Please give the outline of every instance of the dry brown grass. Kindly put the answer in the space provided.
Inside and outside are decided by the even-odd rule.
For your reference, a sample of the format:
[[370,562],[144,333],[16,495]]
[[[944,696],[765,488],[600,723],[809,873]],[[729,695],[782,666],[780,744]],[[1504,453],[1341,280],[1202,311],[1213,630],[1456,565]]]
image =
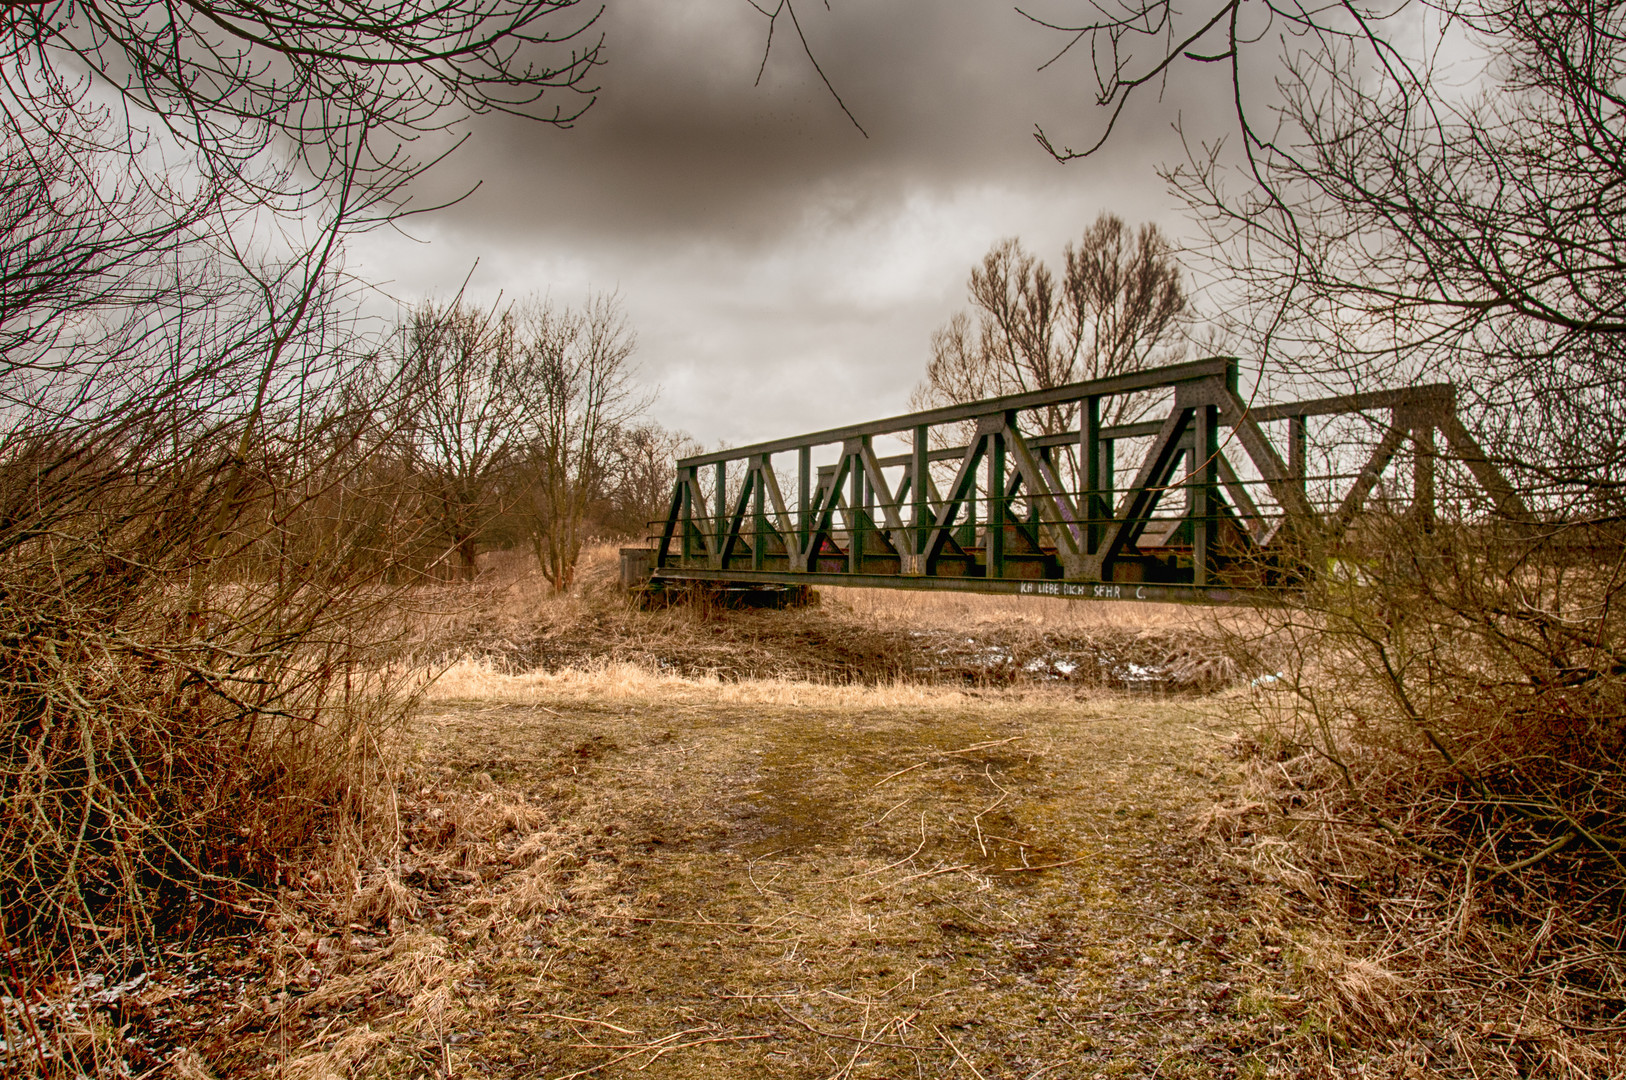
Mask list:
[[[1426,858],[1380,826],[1344,786],[1342,773],[1321,752],[1293,740],[1294,693],[1285,685],[1237,696],[1238,714],[1250,716],[1250,734],[1237,743],[1241,772],[1227,798],[1204,813],[1199,829],[1220,843],[1220,857],[1259,884],[1261,901],[1281,909],[1283,925],[1295,928],[1288,947],[1300,972],[1300,1036],[1310,1052],[1343,1059],[1351,1046],[1361,1047],[1393,1075],[1410,1072],[1445,1077],[1551,1077],[1571,1079],[1626,1075],[1626,1027],[1621,1026],[1623,970],[1619,916],[1586,921],[1552,900],[1535,912],[1523,910],[1531,895],[1524,884],[1495,873],[1492,864],[1465,867]],[[1429,809],[1426,792],[1418,792],[1419,818]]]
[[383,675],[407,607],[380,580],[382,569],[356,554],[380,538],[364,522],[368,496],[354,493],[344,514],[330,513],[333,492],[348,485],[358,444],[313,420],[296,435],[246,419],[212,418],[207,439],[186,408],[171,400],[120,432],[94,425],[46,433],[10,428],[0,462],[0,707],[0,1072],[118,1077],[133,1066],[121,1014],[144,999],[149,963],[172,940],[224,933],[274,913],[279,889],[319,861],[332,883],[348,886],[361,852],[391,849],[395,840],[395,775],[383,750],[411,710],[411,700]]
[[819,683],[779,678],[728,682],[713,676],[690,677],[656,673],[630,662],[611,662],[589,669],[568,668],[555,672],[510,673],[499,669],[490,661],[464,658],[441,671],[427,689],[426,700],[435,703],[474,701],[532,704],[558,700],[578,702],[645,702],[660,700],[696,704],[846,707],[861,705],[868,708],[944,706],[963,705],[969,694],[951,687],[899,681],[879,686]]
[[1359,572],[1327,575],[1309,592],[1307,608],[1277,612],[1284,674],[1238,700],[1250,730],[1248,782],[1210,824],[1233,839],[1235,857],[1319,932],[1305,947],[1309,1020],[1330,1054],[1343,1042],[1382,1048],[1391,1062],[1462,1078],[1626,1076],[1626,782],[1626,696],[1619,546],[1568,547],[1562,531],[1440,523],[1431,531],[1375,515],[1361,525]]
[[[857,1077],[871,1075],[1234,1077],[1471,1074],[1493,1044],[1550,1075],[1603,1075],[1618,1059],[1563,1038],[1519,958],[1527,952],[1542,971],[1567,961],[1466,912],[1448,928],[1427,921],[1437,881],[1397,871],[1392,851],[1315,796],[1328,782],[1326,762],[1285,744],[1233,739],[1240,714],[1269,704],[1282,681],[1244,685],[1266,656],[1253,615],[983,598],[834,593],[815,612],[637,612],[618,602],[608,550],[590,556],[581,589],[556,598],[513,565],[476,584],[476,609],[420,618],[409,655],[441,657],[405,743],[398,852],[362,863],[338,847],[282,893],[280,914],[249,939],[174,956],[110,1004],[79,1010],[87,1049],[180,1076],[622,1076]],[[1028,671],[1002,679],[955,669],[906,674],[872,659],[918,633],[958,636],[978,651],[1025,642],[1144,643],[1167,665],[1179,645],[1191,663],[1220,666],[1185,686],[1232,686],[1214,696],[1125,693]],[[1476,988],[1481,999],[1523,1003],[1522,1027],[1476,1029],[1493,1014],[1440,977],[1442,955],[1500,933],[1507,965]],[[836,678],[804,657],[838,641],[861,675]],[[86,987],[62,985],[59,1000],[88,1000]],[[135,1032],[145,1058],[119,1046]],[[558,662],[526,668],[538,649]]]
[[614,672],[541,680],[495,675],[440,686],[419,722],[403,806],[406,847],[329,925],[355,924],[339,935],[313,921],[279,928],[288,998],[199,1050],[223,1074],[276,1068],[292,1076],[404,1075],[849,1077],[879,1075],[1227,1077],[1282,1064],[1291,986],[1272,918],[1252,910],[1242,878],[1222,872],[1191,834],[1190,807],[1215,800],[1225,771],[1219,721],[1174,702],[1107,696],[1082,704],[1063,693],[977,695],[931,688],[911,696],[896,688],[760,686],[631,679]]
[[739,612],[684,605],[653,612],[637,611],[618,587],[615,548],[603,545],[585,552],[577,588],[567,595],[553,595],[539,576],[509,552],[492,559],[473,608],[424,627],[418,655],[444,664],[468,658],[507,672],[593,671],[607,664],[630,664],[656,674],[706,679],[888,685],[907,683],[989,688],[1059,685],[1093,692],[1101,688],[1204,692],[1248,680],[1274,664],[1258,621],[1251,613],[1135,603],[1113,604],[1030,598],[826,589],[818,606],[804,610]]

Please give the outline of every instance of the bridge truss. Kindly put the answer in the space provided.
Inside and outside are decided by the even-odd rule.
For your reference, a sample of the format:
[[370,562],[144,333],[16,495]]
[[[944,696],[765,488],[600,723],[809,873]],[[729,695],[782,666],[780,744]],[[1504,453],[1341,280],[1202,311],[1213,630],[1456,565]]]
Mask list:
[[[1217,358],[895,417],[681,459],[653,561],[654,582],[712,581],[958,590],[1086,598],[1226,602],[1299,584],[1340,547],[1377,492],[1384,510],[1430,529],[1437,513],[1436,480],[1443,462],[1467,478],[1479,502],[1500,513],[1522,514],[1518,496],[1458,418],[1454,387],[1444,383],[1259,407],[1238,394],[1236,361]],[[1343,446],[1319,455],[1329,468],[1310,474],[1310,431],[1346,419]],[[1135,422],[1103,424],[1102,416],[1124,416],[1126,402]]]

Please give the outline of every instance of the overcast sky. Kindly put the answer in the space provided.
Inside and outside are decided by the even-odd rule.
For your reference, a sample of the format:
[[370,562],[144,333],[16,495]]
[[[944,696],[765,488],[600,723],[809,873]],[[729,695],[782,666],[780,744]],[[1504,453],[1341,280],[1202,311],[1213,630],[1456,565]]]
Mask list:
[[[1075,146],[1099,131],[1088,68],[1071,58],[1038,72],[1064,41],[1008,7],[983,0],[831,0],[830,9],[806,0],[796,10],[819,61],[868,137],[843,116],[783,20],[759,85],[755,85],[769,23],[744,0],[610,0],[598,26],[606,41],[597,102],[570,131],[507,119],[482,120],[465,148],[435,176],[437,191],[480,185],[462,204],[411,224],[411,238],[381,233],[354,247],[350,266],[404,300],[453,293],[477,261],[469,291],[480,299],[536,293],[578,303],[589,290],[618,291],[638,336],[642,376],[660,391],[653,415],[706,443],[742,443],[901,412],[924,369],[931,331],[964,306],[969,268],[1001,237],[1016,235],[1049,262],[1104,209],[1183,235],[1188,226],[1154,170],[1182,154],[1171,124],[1204,100],[1201,86],[1130,116],[1105,154],[1065,166],[1053,162],[1031,138],[1035,123]],[[1051,0],[1051,11],[1076,14],[1082,5]]]

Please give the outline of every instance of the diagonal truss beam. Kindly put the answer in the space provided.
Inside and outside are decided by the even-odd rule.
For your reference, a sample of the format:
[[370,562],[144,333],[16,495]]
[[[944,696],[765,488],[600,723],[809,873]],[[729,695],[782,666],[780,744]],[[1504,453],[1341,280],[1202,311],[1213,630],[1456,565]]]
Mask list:
[[1099,551],[1090,560],[1097,573],[1132,544],[1155,509],[1177,458],[1182,452],[1181,441],[1191,424],[1194,408],[1178,402],[1164,422],[1112,520],[1106,526]]
[[950,532],[961,508],[974,499],[977,469],[983,461],[989,436],[1003,428],[1003,416],[993,419],[985,418],[979,422],[975,435],[967,447],[956,474],[942,501],[933,507],[933,525],[923,551],[928,568],[941,555],[950,538]]
[[1054,468],[1047,460],[1036,455],[1017,428],[1014,415],[1007,415],[1001,431],[1013,464],[1014,479],[1025,485],[1029,499],[1037,503],[1041,519],[1053,525],[1061,559],[1066,566],[1077,567],[1082,554],[1082,538],[1077,512],[1071,500],[1056,478]]

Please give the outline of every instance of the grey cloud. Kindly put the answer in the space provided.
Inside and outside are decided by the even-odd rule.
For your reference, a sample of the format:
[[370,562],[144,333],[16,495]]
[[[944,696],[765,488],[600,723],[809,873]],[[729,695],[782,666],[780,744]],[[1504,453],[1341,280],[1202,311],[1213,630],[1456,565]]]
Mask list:
[[[521,227],[555,236],[636,239],[712,236],[745,245],[773,240],[811,206],[846,206],[853,215],[894,204],[909,192],[988,181],[1052,184],[1063,169],[1042,154],[1030,136],[1035,122],[1067,131],[1092,125],[1091,86],[1078,69],[1034,70],[1057,46],[1058,38],[998,3],[836,0],[831,10],[805,1],[799,13],[818,60],[871,138],[860,136],[825,90],[787,23],[782,20],[760,85],[753,85],[769,26],[745,0],[612,0],[602,20],[607,60],[598,101],[573,130],[557,131],[510,118],[487,119],[439,180],[453,189],[481,179],[483,189],[451,214],[458,226],[504,233]],[[1172,147],[1165,116],[1122,132],[1113,154],[1134,159],[1143,141]],[[1103,168],[1092,163],[1067,170],[1079,175]]]
[[537,292],[574,302],[588,289],[618,289],[640,337],[639,360],[662,392],[655,416],[708,442],[741,443],[901,411],[923,369],[931,332],[963,304],[967,270],[996,239],[1014,234],[1049,260],[1104,208],[1178,232],[1183,222],[1155,174],[1155,165],[1181,153],[1169,127],[1176,107],[1205,102],[1201,93],[1148,102],[1116,134],[1108,154],[1063,168],[1047,158],[1030,137],[1035,122],[1075,145],[1099,129],[1088,72],[1070,61],[1035,73],[1061,42],[1002,4],[978,0],[831,0],[832,10],[806,0],[797,8],[820,63],[871,136],[861,138],[829,96],[786,26],[780,26],[761,85],[754,85],[767,26],[746,0],[610,0],[603,22],[607,51],[600,100],[572,131],[486,117],[436,178],[442,194],[482,185],[471,198],[412,227],[427,245],[383,233],[356,247],[357,265],[402,297],[455,290],[478,257],[470,290],[477,298]]

